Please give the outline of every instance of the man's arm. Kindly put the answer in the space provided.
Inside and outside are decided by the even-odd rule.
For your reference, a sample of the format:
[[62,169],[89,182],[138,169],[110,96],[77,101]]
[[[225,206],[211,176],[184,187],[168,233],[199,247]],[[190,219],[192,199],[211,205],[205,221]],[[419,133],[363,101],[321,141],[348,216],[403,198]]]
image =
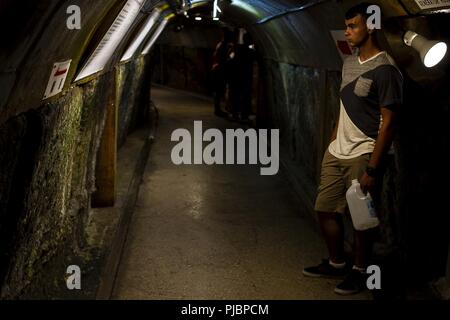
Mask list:
[[[383,159],[388,152],[393,142],[395,136],[397,124],[397,112],[393,111],[390,109],[383,107],[382,106],[381,111],[383,121],[380,130],[375,146],[375,148],[373,152],[368,166],[372,168],[379,169],[381,163]],[[365,173],[361,180],[361,188],[364,193],[370,192],[374,188],[376,181],[376,177],[372,177]],[[391,109],[396,110],[396,107]]]

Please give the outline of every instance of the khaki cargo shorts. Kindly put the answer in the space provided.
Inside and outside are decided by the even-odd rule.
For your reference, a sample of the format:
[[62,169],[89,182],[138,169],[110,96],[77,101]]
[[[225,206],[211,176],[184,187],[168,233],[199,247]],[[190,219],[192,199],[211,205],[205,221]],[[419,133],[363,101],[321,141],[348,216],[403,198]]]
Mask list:
[[370,160],[371,154],[365,154],[353,159],[339,159],[332,155],[327,148],[322,164],[321,176],[317,199],[315,205],[315,210],[319,212],[335,213],[333,212],[344,214],[347,208],[346,193],[348,189],[352,184],[352,180],[356,179],[360,180],[363,175]]

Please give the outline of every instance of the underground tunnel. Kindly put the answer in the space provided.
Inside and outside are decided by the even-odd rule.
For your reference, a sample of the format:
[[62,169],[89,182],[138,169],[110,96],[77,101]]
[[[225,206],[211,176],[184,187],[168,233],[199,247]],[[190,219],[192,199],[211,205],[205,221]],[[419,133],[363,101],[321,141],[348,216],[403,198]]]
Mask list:
[[[450,4],[443,0],[372,0],[366,15],[348,13],[363,1],[345,0],[112,0],[0,1],[0,300],[32,299],[245,300],[411,300],[420,299],[449,300],[450,292],[448,181],[445,154],[449,147],[450,64],[446,49],[450,39]],[[348,205],[344,214],[332,214],[340,221],[346,262],[338,263],[329,257],[316,201],[323,189],[325,159],[330,152],[330,137],[351,141],[343,131],[342,118],[373,146],[357,157],[368,156],[365,179],[376,181],[376,226],[368,264],[381,274],[381,282],[352,294],[335,294],[340,281],[308,278],[302,270],[323,260],[328,269],[355,262],[355,244],[360,243]],[[358,46],[349,40],[357,22],[373,24]],[[395,129],[391,135],[379,135],[393,113]],[[379,167],[371,168],[376,153],[382,154]],[[365,106],[365,110],[348,110],[346,103]],[[373,134],[359,128],[371,124]],[[362,62],[363,53],[377,51]],[[379,147],[386,138],[388,148]],[[351,163],[349,156],[339,163]]]

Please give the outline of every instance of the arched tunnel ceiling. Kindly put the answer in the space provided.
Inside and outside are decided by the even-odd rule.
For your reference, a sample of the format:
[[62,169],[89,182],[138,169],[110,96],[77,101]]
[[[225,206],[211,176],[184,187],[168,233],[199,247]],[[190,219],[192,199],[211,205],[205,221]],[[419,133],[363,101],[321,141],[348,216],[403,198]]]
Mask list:
[[[18,2],[9,0],[1,2],[0,20],[2,36],[2,49],[0,53],[0,124],[9,117],[39,106],[42,101],[42,94],[48,81],[49,72],[55,62],[73,60],[66,83],[66,88],[73,85],[73,81],[89,55],[104,35],[127,0],[75,0],[38,2],[33,0]],[[345,9],[359,1],[353,0],[245,0],[222,0],[218,3],[222,9],[221,20],[233,26],[246,28],[253,36],[260,51],[265,58],[296,65],[338,71],[341,67],[342,62],[329,31],[344,29],[343,16]],[[402,63],[413,79],[420,79],[424,73],[423,67],[415,63],[418,55],[402,43],[402,29],[411,29],[428,36],[445,39],[449,37],[447,30],[439,27],[444,17],[437,18],[435,22],[424,20],[422,13],[433,13],[435,9],[423,10],[418,6],[416,0],[373,0],[381,5],[388,26],[384,30],[386,46],[394,49],[394,58]],[[213,0],[169,0],[163,1],[150,0],[142,1],[144,5],[130,29],[112,55],[107,69],[115,66],[153,8],[157,6],[163,10],[162,18],[169,18],[182,13],[186,9],[204,6],[211,11]],[[77,4],[83,12],[83,28],[79,30],[68,30],[64,28],[67,18],[66,7]],[[442,75],[442,70],[428,70],[425,77]],[[19,92],[28,92],[25,96]]]
[[[344,21],[344,13],[349,7],[361,2],[356,0],[343,0],[339,1],[327,0],[283,0],[279,1],[269,0],[223,0],[217,2],[223,10],[219,18],[226,24],[247,29],[252,35],[258,47],[266,58],[293,64],[336,70],[340,70],[342,62],[335,46],[334,40],[330,34],[330,30],[341,30],[345,28]],[[383,11],[383,18],[388,19],[398,17],[406,17],[410,14],[415,13],[420,9],[414,1],[405,0],[399,1],[375,0],[371,2],[380,5]],[[194,7],[200,5],[208,7],[207,17],[211,15],[213,0],[199,1],[193,0],[190,4]],[[389,40],[383,39],[385,45],[390,46]],[[399,46],[398,41],[393,44]]]
[[[305,1],[294,1],[290,0],[276,1],[262,1],[252,0],[248,1],[234,0],[232,1],[220,1],[219,4],[222,9],[221,20],[226,24],[247,29],[252,34],[258,48],[266,58],[272,59],[288,63],[339,70],[341,66],[341,61],[329,31],[343,28],[341,6],[334,1],[313,0]],[[212,11],[212,1],[193,2],[194,6],[200,4],[207,6]],[[263,21],[270,17],[275,17],[269,21]],[[301,9],[295,12],[287,13],[296,9]]]
[[[275,1],[271,0],[223,0],[218,2],[222,9],[221,20],[229,25],[246,28],[251,33],[263,55],[267,58],[283,62],[300,65],[333,70],[340,70],[342,61],[336,49],[334,41],[330,34],[330,30],[341,30],[345,29],[344,18],[344,13],[347,9],[362,1],[354,0],[306,0],[302,1],[290,0]],[[384,24],[380,39],[383,45],[404,67],[412,78],[419,80],[424,77],[440,77],[444,75],[439,69],[429,70],[424,70],[422,65],[417,64],[417,54],[403,43],[403,33],[407,30],[414,30],[431,38],[442,39],[448,39],[449,35],[439,26],[441,22],[450,11],[450,5],[441,4],[439,8],[433,6],[420,8],[418,3],[424,3],[419,0],[374,0],[370,2],[381,6]],[[211,15],[213,0],[207,1],[193,1],[196,5],[201,4],[208,7],[210,11],[207,15]],[[438,12],[442,15],[433,15]]]

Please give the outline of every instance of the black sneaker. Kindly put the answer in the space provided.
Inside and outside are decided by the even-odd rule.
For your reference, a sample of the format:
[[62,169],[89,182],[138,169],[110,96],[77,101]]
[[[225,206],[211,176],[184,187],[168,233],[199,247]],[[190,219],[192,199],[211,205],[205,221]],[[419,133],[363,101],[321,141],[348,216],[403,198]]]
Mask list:
[[317,277],[336,278],[341,278],[345,277],[348,273],[349,270],[347,262],[347,266],[341,269],[331,266],[328,259],[323,259],[322,263],[316,266],[309,267],[303,269],[303,275],[310,277],[314,277],[319,278]]
[[363,272],[353,269],[343,281],[339,284],[335,288],[334,292],[341,295],[350,295],[359,293],[367,288],[367,282],[366,284],[368,278],[367,273]]

